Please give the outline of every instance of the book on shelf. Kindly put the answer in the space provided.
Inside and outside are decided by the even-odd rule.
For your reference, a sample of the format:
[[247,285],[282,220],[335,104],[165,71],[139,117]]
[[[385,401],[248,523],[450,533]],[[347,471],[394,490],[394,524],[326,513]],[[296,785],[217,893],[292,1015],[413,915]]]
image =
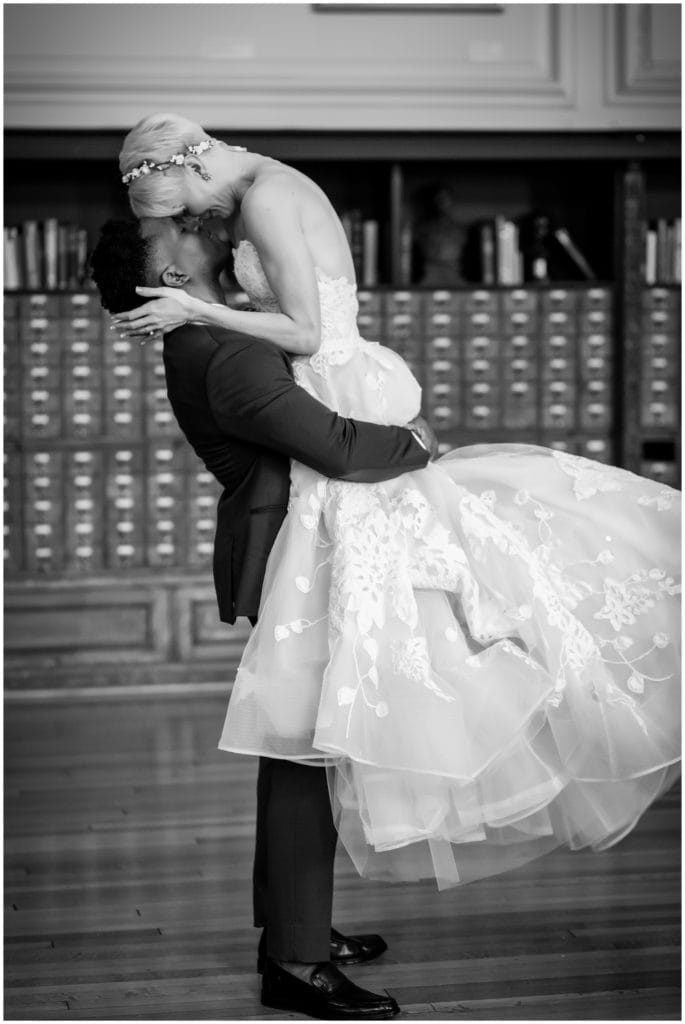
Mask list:
[[77,289],[88,285],[88,240],[87,231],[77,225],[60,223],[56,218],[49,218],[43,221],[28,219],[17,225],[4,226],[4,287],[8,290],[29,290],[33,291]]
[[516,285],[522,283],[523,279],[522,270],[522,256],[519,241],[519,230],[514,221],[498,216],[495,221],[497,283],[504,285]]
[[668,222],[661,218],[657,220],[657,280],[661,282],[669,281]]
[[21,288],[22,279],[21,260],[21,243],[18,226],[5,226],[4,231],[4,248],[3,252],[4,284],[5,290],[17,290]]
[[362,269],[361,282],[364,287],[375,287],[378,282],[379,222],[370,218],[362,222]]
[[682,281],[681,270],[681,264],[682,260],[681,253],[681,219],[677,218],[674,222],[674,281],[678,283]]
[[501,276],[504,264],[503,240],[504,234],[504,217],[496,216],[491,219],[480,222],[477,226],[476,237],[477,245],[478,279],[480,283],[487,285],[496,285],[501,283]]
[[68,251],[69,229],[67,224],[59,224],[58,229],[58,274],[59,286],[62,290],[68,288]]
[[647,285],[681,283],[681,250],[681,218],[670,221],[665,218],[659,218],[646,224],[644,232],[644,280]]
[[81,286],[88,278],[88,235],[85,229],[76,227],[76,242],[75,279],[75,287]]
[[576,267],[583,275],[587,280],[596,280],[597,276],[585,257],[574,242],[566,228],[561,227],[554,230],[554,237],[559,244],[564,250]]
[[373,287],[379,284],[379,246],[380,226],[378,221],[372,218],[364,218],[361,210],[357,209],[343,211],[339,216],[349,244],[356,276],[359,284],[365,287]]
[[45,221],[43,234],[44,240],[44,284],[47,289],[56,290],[59,286],[58,249],[58,237],[59,225],[57,219],[51,218]]
[[477,245],[481,284],[515,286],[528,282],[542,284],[555,279],[566,279],[571,264],[575,273],[588,280],[596,280],[596,273],[566,227],[561,226],[554,229],[548,215],[536,212],[517,221],[500,214],[477,225]]
[[506,277],[506,263],[507,257],[506,250],[506,220],[503,216],[497,215],[494,221],[495,253],[495,279],[497,284],[504,284]]
[[480,279],[483,284],[517,285],[523,282],[522,254],[520,248],[519,228],[515,222],[501,215],[496,215],[493,220],[483,222],[479,228]]
[[30,290],[39,290],[42,286],[42,245],[38,222],[33,220],[25,220],[22,226],[23,256],[23,263],[25,287]]
[[414,244],[414,233],[411,222],[407,221],[402,224],[400,231],[399,248],[399,274],[401,287],[408,287],[412,281],[413,250]]
[[496,284],[495,249],[494,223],[486,222],[480,226],[480,248],[481,276],[483,284],[492,285]]
[[58,248],[58,275],[60,282],[64,282],[60,287],[69,288],[77,288],[83,283],[86,276],[87,248],[87,233],[76,225],[72,224],[60,225],[63,229],[59,237]]
[[669,283],[673,283],[675,279],[675,232],[673,224],[667,224],[666,233],[665,256],[666,279]]
[[655,228],[648,227],[645,234],[645,252],[644,275],[645,283],[649,285],[655,284],[657,279],[657,234]]

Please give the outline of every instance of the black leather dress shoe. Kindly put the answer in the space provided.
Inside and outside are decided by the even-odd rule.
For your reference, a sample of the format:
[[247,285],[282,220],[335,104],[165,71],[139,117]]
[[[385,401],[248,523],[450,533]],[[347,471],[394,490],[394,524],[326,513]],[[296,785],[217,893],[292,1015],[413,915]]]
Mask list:
[[360,988],[347,979],[332,963],[323,963],[316,966],[309,982],[305,982],[288,973],[273,960],[267,958],[263,974],[261,998],[262,1004],[280,1010],[303,1013],[318,1019],[341,1020],[353,1019],[360,1020],[388,1019],[399,1014],[399,1005],[390,995],[379,995]]
[[332,927],[331,932],[330,956],[331,962],[338,966],[358,964],[374,960],[387,950],[387,944],[381,936],[376,934],[369,934],[350,936],[345,936]]
[[[350,936],[344,936],[338,930],[331,928],[330,957],[331,962],[337,966],[353,965],[368,962],[375,959],[387,950],[387,945],[381,936],[373,934]],[[259,939],[257,969],[258,973],[263,973],[267,952],[266,928]]]

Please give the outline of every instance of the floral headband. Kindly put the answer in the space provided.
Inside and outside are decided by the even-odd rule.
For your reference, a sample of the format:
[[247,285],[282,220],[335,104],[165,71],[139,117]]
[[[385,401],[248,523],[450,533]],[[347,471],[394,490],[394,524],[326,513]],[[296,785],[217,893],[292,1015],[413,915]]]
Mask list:
[[[188,156],[198,156],[205,152],[218,143],[217,139],[210,137],[197,144],[186,146],[186,153],[176,153],[165,162],[145,161],[122,176],[121,180],[123,184],[127,185],[144,175],[149,174],[152,170],[164,171],[173,166],[183,166]],[[245,151],[245,147],[239,146],[231,146],[227,148],[238,151]]]

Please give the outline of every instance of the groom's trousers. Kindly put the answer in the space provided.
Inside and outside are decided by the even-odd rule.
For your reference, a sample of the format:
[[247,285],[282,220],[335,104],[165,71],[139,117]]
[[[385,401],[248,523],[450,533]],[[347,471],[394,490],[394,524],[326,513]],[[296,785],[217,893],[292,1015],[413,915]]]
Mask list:
[[260,760],[257,787],[257,822],[253,885],[255,927],[267,927],[267,955],[277,960],[313,963],[329,960],[333,889],[333,872],[337,835],[333,821],[325,769],[262,756]]

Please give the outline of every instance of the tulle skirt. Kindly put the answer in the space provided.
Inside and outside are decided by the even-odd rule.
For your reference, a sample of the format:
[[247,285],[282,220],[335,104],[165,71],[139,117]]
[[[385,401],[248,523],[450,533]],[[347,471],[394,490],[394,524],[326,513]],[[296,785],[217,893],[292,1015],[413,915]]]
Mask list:
[[293,464],[290,508],[268,562],[257,626],[250,636],[237,674],[220,743],[223,749],[326,766],[338,834],[361,874],[390,881],[435,877],[441,889],[510,869],[560,845],[603,849],[621,839],[680,772],[680,493],[616,468],[536,446],[497,444],[458,449],[421,470],[382,484],[351,484],[325,479],[304,466]]

